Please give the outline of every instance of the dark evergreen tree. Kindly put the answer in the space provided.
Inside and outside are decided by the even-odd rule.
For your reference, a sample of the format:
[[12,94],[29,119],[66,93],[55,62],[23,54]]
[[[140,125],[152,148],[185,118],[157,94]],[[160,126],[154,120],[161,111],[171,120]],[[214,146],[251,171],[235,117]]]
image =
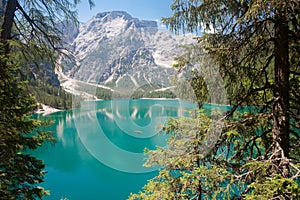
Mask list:
[[0,81],[0,131],[0,172],[1,176],[0,183],[0,193],[1,199],[33,199],[40,198],[44,195],[49,193],[37,185],[43,181],[44,170],[44,163],[26,152],[26,151],[35,149],[45,141],[53,141],[51,133],[40,130],[42,129],[37,130],[38,127],[43,125],[43,122],[30,119],[28,116],[32,111],[35,106],[32,96],[25,92],[25,84],[15,76],[20,68],[14,63],[12,64],[7,57],[2,54],[1,56]]
[[43,181],[44,170],[43,172],[44,165],[42,161],[37,159],[28,153],[28,150],[34,150],[45,141],[52,141],[52,135],[37,128],[45,123],[28,118],[34,108],[33,98],[25,91],[24,82],[19,78],[21,67],[25,67],[30,65],[45,62],[51,63],[54,67],[57,55],[61,53],[63,49],[63,44],[61,38],[61,34],[57,28],[56,24],[64,20],[68,22],[76,22],[76,12],[72,11],[80,1],[74,0],[73,2],[66,0],[37,1],[25,0],[7,0],[0,3],[1,24],[0,25],[0,122],[0,199],[41,199],[47,192],[42,188],[37,185]]
[[[136,195],[132,195],[131,199],[139,198],[144,199],[268,199],[300,199],[300,193],[300,160],[299,156],[300,130],[299,122],[300,104],[300,74],[299,69],[300,45],[300,0],[229,0],[225,1],[205,0],[174,0],[171,7],[174,12],[173,16],[163,19],[170,29],[176,32],[184,31],[197,32],[204,32],[198,39],[199,48],[204,49],[220,68],[220,73],[225,81],[228,98],[233,106],[224,116],[224,128],[214,147],[211,151],[205,152],[201,146],[205,146],[205,139],[212,131],[210,115],[205,116],[202,112],[194,119],[171,120],[164,130],[171,135],[168,149],[160,148],[154,151],[149,151],[150,157],[147,164],[165,166],[158,176],[153,179],[145,186],[144,191]],[[248,106],[246,110],[240,110],[244,106]]]

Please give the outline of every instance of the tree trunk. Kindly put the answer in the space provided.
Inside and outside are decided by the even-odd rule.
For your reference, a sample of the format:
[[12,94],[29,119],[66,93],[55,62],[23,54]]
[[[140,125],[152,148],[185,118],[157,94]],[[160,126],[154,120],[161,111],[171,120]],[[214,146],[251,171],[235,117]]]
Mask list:
[[289,104],[289,81],[290,69],[289,62],[288,29],[289,29],[286,14],[287,16],[284,6],[283,6],[276,9],[275,14],[275,74],[274,93],[275,101],[273,107],[273,118],[274,122],[273,129],[273,139],[275,158],[289,158],[289,151],[290,147],[289,142]]
[[17,4],[18,4],[17,0],[8,0],[6,3],[2,20],[2,25],[0,31],[0,37],[1,41],[3,44],[5,52],[5,54],[8,54],[9,52],[9,47],[8,40],[11,39],[11,35],[14,19],[15,12],[17,8]]

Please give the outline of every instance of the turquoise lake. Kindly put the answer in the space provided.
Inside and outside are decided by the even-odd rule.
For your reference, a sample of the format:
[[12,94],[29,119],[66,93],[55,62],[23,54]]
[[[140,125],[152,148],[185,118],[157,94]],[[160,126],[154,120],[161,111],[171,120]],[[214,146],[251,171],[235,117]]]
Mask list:
[[44,198],[47,200],[59,200],[65,198],[72,200],[99,200],[121,200],[126,199],[131,192],[136,193],[147,183],[147,180],[153,177],[157,174],[157,168],[146,168],[142,166],[145,161],[146,157],[143,152],[145,148],[153,149],[157,146],[165,146],[167,138],[164,134],[159,134],[161,127],[169,117],[178,117],[187,115],[187,111],[196,107],[193,103],[176,100],[163,100],[142,99],[138,100],[123,100],[82,102],[80,107],[72,110],[59,112],[44,116],[40,115],[37,118],[44,119],[53,120],[54,124],[48,129],[54,131],[57,141],[55,145],[47,144],[37,150],[35,154],[38,158],[44,160],[46,168],[45,182],[41,185],[46,189],[51,191],[51,195]]

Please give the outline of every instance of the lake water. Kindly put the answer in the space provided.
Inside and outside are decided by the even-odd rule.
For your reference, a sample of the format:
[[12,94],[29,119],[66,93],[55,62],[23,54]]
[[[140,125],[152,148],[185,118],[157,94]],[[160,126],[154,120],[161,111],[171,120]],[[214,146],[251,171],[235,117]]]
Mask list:
[[62,198],[66,198],[70,200],[87,200],[91,199],[108,200],[106,199],[121,200],[126,199],[131,192],[136,193],[146,184],[147,180],[153,177],[157,174],[157,168],[146,168],[142,166],[146,158],[143,152],[145,148],[153,149],[157,146],[165,146],[167,138],[163,135],[158,134],[162,124],[164,124],[169,117],[176,117],[187,115],[186,110],[195,108],[195,104],[176,100],[157,100],[144,99],[140,100],[124,100],[83,102],[80,108],[68,111],[64,111],[45,116],[37,116],[40,118],[54,120],[54,124],[48,129],[54,131],[58,142],[54,145],[46,144],[34,153],[38,158],[44,160],[46,167],[45,181],[42,186],[51,191],[51,195],[45,199],[58,200]]

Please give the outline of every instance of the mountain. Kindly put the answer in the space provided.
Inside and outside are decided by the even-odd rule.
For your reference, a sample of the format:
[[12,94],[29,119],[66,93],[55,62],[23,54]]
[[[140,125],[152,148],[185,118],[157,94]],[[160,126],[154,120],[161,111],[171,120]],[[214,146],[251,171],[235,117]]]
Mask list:
[[[68,64],[63,70],[64,76],[68,77],[62,81],[62,85],[68,90],[74,90],[74,80],[87,83],[104,85],[109,87],[113,90],[122,90],[142,87],[146,85],[153,85],[161,87],[167,87],[171,86],[169,81],[174,72],[172,66],[174,57],[181,55],[182,50],[179,46],[183,44],[193,43],[191,35],[174,35],[167,31],[160,29],[155,21],[148,21],[135,18],[123,11],[114,11],[110,12],[99,13],[86,23],[81,25],[78,31],[74,31],[72,44],[73,52],[77,63]],[[69,81],[73,81],[71,85]]]

